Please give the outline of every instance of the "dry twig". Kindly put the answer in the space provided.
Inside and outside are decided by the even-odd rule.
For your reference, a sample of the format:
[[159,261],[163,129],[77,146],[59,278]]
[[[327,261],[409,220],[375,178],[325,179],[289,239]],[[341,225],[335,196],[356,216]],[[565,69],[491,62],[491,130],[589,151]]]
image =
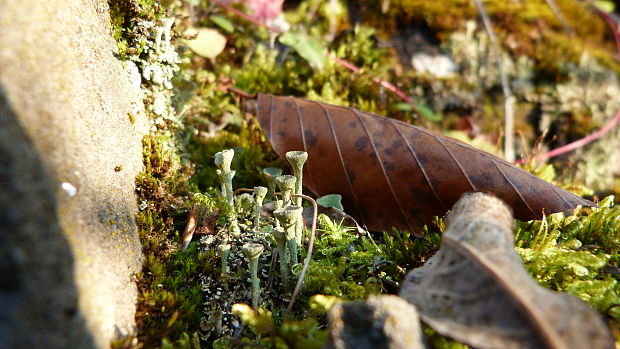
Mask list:
[[302,270],[298,279],[297,283],[286,311],[284,318],[290,313],[294,304],[295,300],[299,293],[303,284],[304,279],[312,256],[313,247],[315,238],[316,225],[317,219],[318,206],[315,200],[307,195],[299,194],[293,194],[292,197],[300,197],[307,200],[311,201],[314,209],[312,222],[310,239],[308,245],[307,255]]
[[515,98],[512,93],[509,80],[503,66],[500,48],[493,30],[492,23],[484,5],[481,0],[474,0],[477,7],[490,40],[497,63],[499,71],[505,102],[505,130],[504,155],[506,160],[513,163],[515,159],[514,142],[514,106]]

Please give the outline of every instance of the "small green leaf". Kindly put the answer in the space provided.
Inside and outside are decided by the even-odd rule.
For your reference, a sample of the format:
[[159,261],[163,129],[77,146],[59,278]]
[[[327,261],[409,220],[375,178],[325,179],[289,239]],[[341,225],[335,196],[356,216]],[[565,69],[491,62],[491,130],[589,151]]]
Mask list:
[[266,333],[272,332],[275,328],[273,317],[272,313],[263,308],[260,308],[256,311],[246,304],[237,303],[232,306],[232,313],[240,318],[242,322],[246,324],[256,332],[261,334]]
[[420,114],[425,118],[431,121],[435,122],[439,122],[443,120],[443,116],[433,111],[429,106],[424,103],[416,103],[416,107]]
[[320,41],[305,34],[300,33],[286,32],[280,36],[279,41],[283,44],[289,46],[295,50],[298,54],[312,65],[320,70],[323,68],[325,59],[323,46]]
[[612,208],[614,205],[615,196],[613,195],[609,195],[611,196],[608,196],[601,201],[600,200],[599,207],[602,208],[606,207],[608,208]]
[[217,15],[213,15],[209,17],[210,20],[224,30],[229,33],[231,33],[234,31],[234,27],[233,23],[228,20],[227,18]]
[[405,102],[400,102],[395,104],[396,109],[403,111],[413,111],[413,109],[411,105],[409,103]]
[[343,197],[339,194],[331,194],[320,197],[316,201],[317,203],[322,206],[327,207],[331,207],[336,208],[340,210],[344,210],[344,209],[341,202],[342,198]]
[[[438,122],[443,120],[443,116],[433,111],[427,104],[423,103],[416,103],[415,105],[420,114],[425,118],[429,120],[434,122]],[[405,102],[400,102],[395,104],[396,109],[403,111],[413,111],[412,107],[409,103]]]

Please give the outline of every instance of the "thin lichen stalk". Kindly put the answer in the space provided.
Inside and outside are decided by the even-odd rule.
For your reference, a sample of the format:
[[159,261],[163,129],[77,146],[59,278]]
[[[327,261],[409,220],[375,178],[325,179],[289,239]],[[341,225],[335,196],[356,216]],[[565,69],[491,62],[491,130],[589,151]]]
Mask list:
[[260,223],[261,213],[263,201],[268,191],[268,188],[260,186],[254,188],[254,206],[253,210],[254,226],[255,231],[260,231]]
[[230,168],[234,155],[234,150],[228,149],[215,154],[215,164],[218,168],[216,172],[220,181],[222,188],[222,196],[225,198],[230,209],[228,218],[230,222],[230,226],[229,228],[232,235],[236,236],[240,234],[240,230],[237,221],[237,217],[234,208],[233,192],[232,179],[234,178],[236,171],[232,171]]
[[[287,160],[291,165],[293,169],[294,175],[296,180],[295,185],[294,195],[301,195],[303,188],[303,167],[308,158],[308,153],[304,151],[290,151],[285,154]],[[300,246],[302,245],[303,230],[303,220],[299,219],[297,222],[295,228],[295,237],[297,245]],[[294,196],[293,199],[293,205],[302,207],[302,200],[301,196]]]
[[243,245],[242,250],[247,259],[250,267],[251,284],[252,296],[252,306],[257,309],[258,305],[260,296],[260,280],[258,277],[258,266],[259,258],[264,248],[261,244],[255,243],[247,243]]
[[302,214],[303,208],[298,206],[288,206],[274,212],[274,215],[280,223],[284,229],[286,236],[286,245],[291,257],[290,263],[297,263],[298,257],[298,253],[299,247],[296,240],[295,231],[296,226],[300,219]]
[[221,261],[221,275],[223,276],[228,274],[229,273],[228,260],[228,256],[230,252],[231,247],[229,244],[223,243],[218,246],[218,254],[220,255]]
[[226,199],[227,202],[232,208],[234,203],[233,196],[232,192],[233,192],[232,180],[234,177],[236,173],[236,171],[223,172],[219,170],[217,172],[220,179],[223,182],[224,186],[224,190],[223,195]]
[[280,275],[281,280],[284,287],[288,289],[290,285],[289,274],[289,265],[288,267],[289,259],[289,252],[287,246],[287,237],[285,232],[280,228],[275,228],[271,233],[277,245],[279,257]]

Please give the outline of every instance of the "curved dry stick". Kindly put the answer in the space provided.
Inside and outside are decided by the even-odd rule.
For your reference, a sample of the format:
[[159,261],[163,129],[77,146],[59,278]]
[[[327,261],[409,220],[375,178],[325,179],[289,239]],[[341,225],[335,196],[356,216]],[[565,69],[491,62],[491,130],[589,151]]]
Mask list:
[[602,10],[591,0],[588,2],[593,6],[595,10],[607,23],[610,27],[614,36],[619,54],[620,54],[620,33],[618,30],[618,22],[620,21],[620,17],[613,13],[609,14]]
[[571,37],[575,35],[575,31],[573,29],[569,24],[558,7],[554,0],[546,0],[547,3],[550,8],[555,16],[564,28],[564,29],[567,33]]
[[307,200],[311,201],[314,209],[311,230],[311,234],[306,258],[295,288],[288,306],[284,315],[284,319],[290,313],[294,304],[295,300],[299,293],[303,284],[304,279],[311,259],[315,237],[318,207],[316,201],[312,198],[306,195],[302,194],[293,194],[292,197],[300,197]]
[[251,94],[250,94],[247,92],[237,88],[230,86],[232,87],[228,87],[227,90],[236,94],[239,96],[249,99],[256,99],[257,97],[257,93]]
[[238,193],[243,192],[254,192],[254,190],[253,189],[245,188],[240,188],[238,189],[233,192],[233,196],[236,196]]
[[581,139],[558,148],[552,150],[544,154],[539,156],[549,158],[557,156],[573,150],[592,142],[600,138],[605,134],[614,128],[620,121],[620,111],[618,111],[614,117],[607,124],[597,131]]

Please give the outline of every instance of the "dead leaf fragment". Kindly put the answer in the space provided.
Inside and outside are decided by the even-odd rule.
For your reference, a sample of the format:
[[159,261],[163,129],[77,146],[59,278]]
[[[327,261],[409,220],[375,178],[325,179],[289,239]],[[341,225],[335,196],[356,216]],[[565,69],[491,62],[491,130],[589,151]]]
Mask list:
[[501,200],[483,193],[465,194],[456,204],[447,219],[448,228],[443,236],[442,247],[423,267],[412,270],[401,285],[400,296],[416,306],[424,322],[440,333],[477,348],[614,348],[614,341],[608,329],[597,312],[583,301],[571,295],[552,292],[538,285],[527,273],[514,249],[512,229],[513,218],[509,208]]
[[182,249],[183,251],[187,249],[192,239],[194,234],[213,234],[215,231],[215,223],[219,215],[219,211],[215,210],[203,213],[202,207],[198,204],[194,204],[188,217],[186,227],[185,227],[182,239]]
[[390,231],[392,226],[419,234],[423,226],[431,222],[434,216],[441,216],[466,192],[479,191],[492,192],[512,207],[517,218],[524,220],[541,218],[543,209],[547,214],[575,209],[576,205],[595,206],[591,202],[553,185],[495,156],[472,147],[458,140],[392,119],[356,110],[297,98],[258,94],[257,115],[261,127],[276,153],[283,159],[287,151],[304,150],[310,155],[304,169],[304,185],[319,196],[336,193],[342,195],[344,209],[363,225],[372,230]]
[[194,204],[190,213],[188,217],[186,227],[185,227],[182,239],[182,250],[186,250],[190,243],[192,239],[194,233],[196,229],[201,210],[200,205]]

